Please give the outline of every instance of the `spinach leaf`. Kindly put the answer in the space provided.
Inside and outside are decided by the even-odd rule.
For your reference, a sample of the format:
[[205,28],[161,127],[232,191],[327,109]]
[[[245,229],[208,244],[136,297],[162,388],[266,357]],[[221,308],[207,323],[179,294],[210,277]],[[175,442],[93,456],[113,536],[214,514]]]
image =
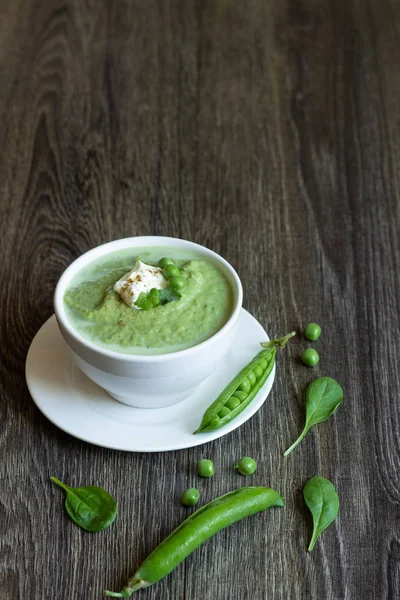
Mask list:
[[339,499],[334,486],[330,481],[322,477],[315,476],[308,480],[304,487],[303,492],[304,499],[313,517],[313,534],[308,549],[310,553],[312,551],[319,536],[337,517],[339,510]]
[[109,493],[103,489],[95,486],[89,486],[73,488],[63,483],[54,477],[49,477],[52,481],[65,490],[67,494],[65,502],[65,506],[68,513],[74,522],[87,531],[100,531],[112,524],[117,514],[117,505],[115,501]]
[[315,380],[309,385],[306,391],[306,422],[303,431],[299,437],[289,449],[283,454],[286,456],[296,447],[305,436],[309,429],[314,425],[322,422],[329,418],[337,409],[343,400],[343,390],[337,381],[329,377],[323,377]]

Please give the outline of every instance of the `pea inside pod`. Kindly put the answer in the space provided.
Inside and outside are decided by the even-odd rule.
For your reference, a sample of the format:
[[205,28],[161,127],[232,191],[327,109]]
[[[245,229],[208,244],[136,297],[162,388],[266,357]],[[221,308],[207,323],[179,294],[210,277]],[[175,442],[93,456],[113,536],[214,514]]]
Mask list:
[[276,349],[279,347],[284,347],[289,339],[295,335],[295,331],[281,338],[260,344],[264,347],[236,376],[226,387],[212,404],[208,408],[205,412],[199,427],[193,434],[216,430],[230,422],[248,406],[255,397],[266,381],[272,371],[275,361]]

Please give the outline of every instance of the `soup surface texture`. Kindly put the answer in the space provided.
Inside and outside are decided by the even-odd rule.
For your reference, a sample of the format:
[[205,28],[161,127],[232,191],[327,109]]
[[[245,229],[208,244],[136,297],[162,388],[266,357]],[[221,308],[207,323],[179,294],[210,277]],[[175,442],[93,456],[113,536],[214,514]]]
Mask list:
[[[210,337],[223,327],[231,315],[233,307],[232,291],[229,283],[224,275],[213,262],[206,260],[195,252],[178,249],[158,247],[154,248],[137,248],[114,252],[84,267],[72,280],[64,296],[64,302],[69,323],[84,337],[95,344],[115,351],[134,354],[157,354],[177,351],[196,345]],[[147,310],[138,310],[127,305],[113,287],[118,280],[134,268],[138,259],[147,264],[156,265],[163,256],[172,259],[187,282],[179,299]]]

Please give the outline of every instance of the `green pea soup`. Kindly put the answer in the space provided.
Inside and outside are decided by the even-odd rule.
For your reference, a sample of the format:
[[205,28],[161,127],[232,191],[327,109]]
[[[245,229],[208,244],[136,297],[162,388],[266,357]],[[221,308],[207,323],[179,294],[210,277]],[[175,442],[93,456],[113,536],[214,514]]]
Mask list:
[[[107,349],[129,354],[157,354],[177,351],[191,347],[205,341],[221,329],[231,316],[233,309],[233,294],[229,281],[214,262],[206,260],[196,252],[179,249],[157,247],[131,248],[111,253],[94,261],[81,269],[72,280],[64,296],[64,304],[68,321],[74,329],[89,341]],[[187,280],[179,300],[147,310],[137,310],[128,306],[113,289],[115,282],[134,268],[137,258],[148,264],[156,265],[162,257],[170,257],[180,269],[180,274]]]

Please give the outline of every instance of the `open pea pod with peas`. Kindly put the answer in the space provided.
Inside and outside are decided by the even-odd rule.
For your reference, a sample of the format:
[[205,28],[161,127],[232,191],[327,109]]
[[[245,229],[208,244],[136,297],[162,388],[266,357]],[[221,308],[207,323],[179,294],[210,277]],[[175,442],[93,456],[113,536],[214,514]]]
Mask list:
[[281,338],[262,343],[263,348],[234,378],[224,389],[216,399],[207,409],[204,414],[200,425],[194,434],[206,432],[218,429],[229,423],[248,406],[260,390],[270,375],[275,362],[276,349],[284,347],[290,338],[297,334],[294,331]]

